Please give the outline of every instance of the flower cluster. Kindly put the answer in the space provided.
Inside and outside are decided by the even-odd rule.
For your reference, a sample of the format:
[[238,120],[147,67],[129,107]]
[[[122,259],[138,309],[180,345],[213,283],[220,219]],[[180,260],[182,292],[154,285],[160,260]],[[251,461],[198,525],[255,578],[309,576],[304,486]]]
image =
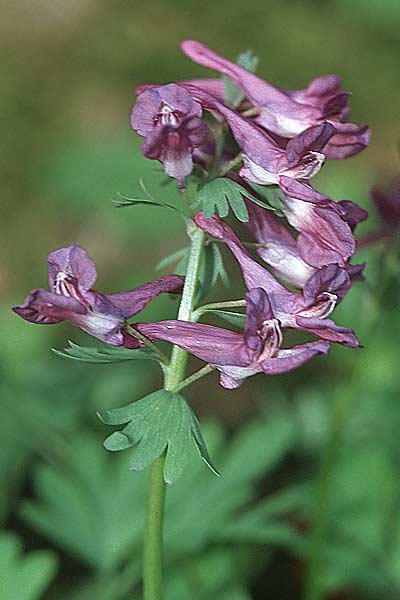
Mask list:
[[[246,311],[244,330],[240,333],[202,323],[176,320],[127,325],[127,320],[140,311],[152,298],[163,292],[180,293],[184,280],[178,275],[170,275],[127,292],[105,295],[92,290],[96,275],[94,263],[78,245],[60,249],[49,255],[49,276],[51,292],[35,289],[15,311],[26,320],[37,323],[51,324],[66,320],[108,344],[135,349],[143,344],[143,337],[152,343],[162,339],[180,347],[219,369],[221,386],[235,389],[249,376],[258,372],[273,374],[291,371],[318,354],[326,354],[332,342],[355,348],[360,346],[353,330],[338,325],[328,317],[350,289],[354,281],[362,279],[363,266],[349,263],[355,251],[354,229],[368,214],[350,200],[336,201],[312,188],[309,181],[320,169],[326,159],[344,159],[360,152],[369,143],[370,129],[349,122],[348,92],[343,91],[337,76],[322,76],[312,81],[305,89],[285,91],[275,87],[247,70],[226,60],[199,42],[185,41],[181,48],[191,59],[222,74],[241,90],[242,98],[235,106],[227,101],[222,79],[187,80],[166,85],[143,85],[137,88],[137,101],[131,116],[132,127],[144,140],[142,152],[146,157],[160,161],[167,175],[176,179],[180,188],[185,188],[189,176],[198,177],[202,186],[216,176],[229,178],[242,188],[249,218],[244,227],[265,267],[252,255],[232,227],[217,215],[207,219],[201,211],[192,216],[194,223],[212,239],[225,244],[239,264],[247,290],[245,295]],[[281,201],[281,216],[250,200],[248,196],[261,199],[259,185],[278,187]],[[285,347],[285,332],[290,329],[302,331],[312,336],[311,340],[289,348]],[[222,139],[212,135],[217,130],[224,133]],[[234,143],[227,144],[228,130]]]

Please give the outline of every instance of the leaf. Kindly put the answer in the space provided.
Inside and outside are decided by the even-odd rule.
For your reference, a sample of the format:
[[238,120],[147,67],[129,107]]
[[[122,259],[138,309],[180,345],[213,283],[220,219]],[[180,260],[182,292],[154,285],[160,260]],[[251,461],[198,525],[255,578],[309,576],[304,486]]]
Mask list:
[[[188,217],[188,209],[184,202],[181,201],[179,197],[177,205],[171,204],[162,199],[156,199],[149,193],[142,178],[139,178],[140,196],[129,197],[119,193],[118,194],[119,199],[113,201],[116,208],[121,208],[130,206],[147,205],[170,209]],[[169,180],[167,180],[168,184]]]
[[88,363],[102,363],[106,364],[131,360],[141,359],[158,361],[157,354],[147,347],[131,350],[120,347],[111,347],[105,346],[104,348],[88,347],[82,347],[69,340],[67,347],[63,350],[52,349],[54,353],[64,358],[68,358]]
[[212,242],[205,246],[203,257],[199,274],[199,282],[198,291],[196,299],[197,304],[203,301],[210,291],[216,284],[219,278],[227,288],[230,285],[228,276],[225,269],[220,249],[217,243]]
[[201,206],[205,217],[209,218],[216,212],[221,218],[225,218],[230,210],[226,207],[229,205],[237,219],[242,222],[247,222],[249,219],[248,211],[243,197],[256,204],[268,210],[272,210],[279,216],[283,216],[282,193],[279,189],[270,189],[272,186],[261,186],[252,184],[252,186],[257,193],[263,197],[262,201],[238,183],[227,178],[220,177],[205,183],[199,190],[195,200],[195,205]]
[[54,577],[57,569],[57,563],[55,555],[49,551],[37,551],[22,555],[21,552],[21,543],[15,535],[7,534],[3,533],[0,537],[0,574],[1,598],[12,600],[38,600],[40,599]]
[[99,418],[107,425],[118,425],[127,423],[123,429],[112,434],[105,440],[104,445],[109,451],[119,451],[133,446],[133,453],[129,469],[136,471],[141,471],[147,467],[166,450],[166,459],[164,467],[164,478],[167,483],[173,483],[180,477],[187,463],[194,442],[202,458],[213,472],[218,473],[212,464],[202,437],[197,419],[182,395],[163,390],[159,390],[122,408],[103,412],[99,414]]
[[[181,480],[168,490],[167,499],[167,515],[179,515],[179,520],[175,517],[168,522],[165,539],[170,556],[190,555],[201,548],[207,548],[212,540],[220,539],[235,526],[243,530],[240,526],[242,518],[248,521],[250,513],[257,509],[257,504],[250,506],[256,491],[256,482],[268,476],[293,446],[295,427],[285,417],[275,416],[271,420],[252,423],[244,427],[229,441],[219,429],[210,430],[204,428],[205,437],[208,447],[220,466],[221,477],[215,478],[195,463],[191,463]],[[256,515],[255,519],[262,523],[266,533],[265,542],[272,531],[267,531],[274,523],[281,528],[286,525],[289,540],[293,527],[282,522],[283,515],[293,509],[294,501],[282,503],[282,510],[263,514]],[[280,529],[279,545],[283,543],[284,531]],[[207,518],[198,518],[205,513]],[[270,494],[271,502],[274,496]]]
[[113,202],[116,208],[122,208],[130,206],[145,205],[155,206],[163,208],[168,208],[173,210],[177,210],[175,206],[170,205],[170,204],[155,200],[143,198],[131,198],[118,193],[120,199],[116,200],[113,199]]
[[159,262],[155,267],[156,271],[160,270],[174,263],[179,261],[183,258],[187,257],[190,251],[190,247],[188,246],[176,251],[166,257]]
[[[135,560],[139,567],[140,562],[142,526],[145,512],[147,479],[144,475],[138,474],[134,478],[128,471],[128,457],[124,454],[111,457],[101,446],[101,442],[92,432],[73,436],[66,453],[64,466],[39,464],[35,472],[34,487],[36,499],[23,502],[20,513],[30,526],[76,558],[100,572],[109,571],[117,566],[129,554],[131,562]],[[132,551],[136,547],[136,553]]]
[[[230,79],[224,76],[223,78],[224,84],[224,99],[227,104],[234,108],[238,106],[244,98],[245,96],[244,92],[237,86],[230,81]],[[247,70],[254,73],[257,67],[258,61],[258,57],[254,55],[250,49],[240,54],[237,59],[236,63]]]
[[226,311],[215,309],[205,309],[200,311],[204,314],[208,313],[213,314],[219,317],[229,323],[240,328],[243,328],[245,323],[246,318],[245,314],[228,311]]
[[201,206],[205,217],[210,218],[216,211],[221,218],[225,218],[228,214],[230,207],[236,217],[239,221],[246,222],[249,220],[247,208],[242,196],[247,194],[246,190],[232,180],[225,178],[217,178],[209,182],[206,182],[199,190],[195,201]]
[[266,201],[264,202],[260,201],[259,199],[251,195],[247,196],[251,201],[269,210],[274,210],[278,216],[283,216],[283,202],[285,195],[279,187],[271,186],[264,186],[257,184],[252,183],[251,186],[255,191],[259,195]]
[[[210,591],[231,590],[235,582],[242,584],[253,571],[241,563],[250,543],[267,541],[270,548],[287,544],[293,549],[292,525],[283,518],[295,510],[296,504],[293,491],[271,493],[259,507],[259,480],[271,477],[295,441],[294,428],[288,420],[273,415],[268,421],[261,417],[257,422],[245,425],[234,436],[227,436],[218,424],[201,425],[207,446],[221,466],[222,477],[215,477],[199,462],[196,444],[191,443],[187,468],[178,482],[169,488],[166,500],[165,541],[166,572],[175,578],[184,578],[186,592],[198,563],[205,560],[201,599],[210,598]],[[101,576],[107,573],[107,579],[120,579],[120,569],[127,561],[132,568],[127,590],[134,594],[140,580],[143,528],[148,480],[146,472],[133,474],[128,471],[129,453],[112,454],[105,452],[96,436],[86,433],[69,437],[71,444],[66,455],[65,466],[38,464],[34,471],[34,498],[24,502],[20,512],[29,526],[75,558],[92,567]],[[229,549],[230,567],[206,577],[211,554]],[[108,412],[109,420],[126,423],[133,412],[131,407]],[[198,437],[195,419],[193,433],[205,459],[208,455],[202,448],[204,442]],[[166,597],[180,599],[189,597],[183,593]],[[75,597],[69,588],[62,597]],[[97,596],[89,590],[85,600]],[[262,525],[262,532],[257,536],[256,525]],[[182,558],[189,569],[183,574]],[[245,530],[248,524],[250,529],[247,538]],[[230,598],[221,591],[221,598]],[[238,577],[240,564],[243,568]]]

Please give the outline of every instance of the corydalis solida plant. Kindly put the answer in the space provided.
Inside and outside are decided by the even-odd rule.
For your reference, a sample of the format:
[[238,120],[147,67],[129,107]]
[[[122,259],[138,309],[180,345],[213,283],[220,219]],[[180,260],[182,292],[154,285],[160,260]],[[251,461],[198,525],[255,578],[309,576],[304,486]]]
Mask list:
[[[129,291],[106,295],[92,290],[96,275],[93,262],[82,249],[74,245],[49,254],[50,291],[33,290],[23,304],[13,310],[26,320],[42,324],[53,324],[66,320],[110,346],[108,363],[122,355],[111,347],[120,346],[133,358],[143,358],[142,349],[149,346],[164,372],[164,388],[132,404],[100,416],[109,425],[124,425],[123,430],[114,433],[104,442],[109,450],[133,449],[132,470],[153,461],[144,563],[145,598],[155,600],[161,596],[160,532],[164,490],[161,477],[170,483],[178,477],[193,442],[208,465],[210,461],[197,420],[180,391],[217,368],[223,388],[238,388],[249,375],[270,375],[292,371],[319,354],[326,355],[332,342],[355,348],[360,345],[353,331],[327,319],[357,279],[362,279],[362,265],[350,264],[355,250],[354,228],[367,214],[348,199],[337,202],[314,189],[309,183],[327,159],[343,159],[358,153],[369,143],[369,128],[348,123],[348,93],[341,90],[337,77],[320,77],[303,90],[285,92],[256,77],[246,69],[224,60],[199,42],[184,42],[183,51],[195,60],[218,71],[240,88],[241,100],[235,104],[228,100],[221,80],[185,80],[163,85],[140,85],[131,117],[132,128],[144,139],[142,154],[161,163],[166,175],[175,179],[188,204],[182,213],[190,242],[186,257],[185,276],[169,275]],[[246,307],[246,316],[237,314],[244,324],[241,333],[199,322],[208,309],[197,305],[224,272],[217,244],[223,242],[241,266],[245,285],[239,301],[214,302],[211,309],[226,318],[224,308]],[[154,297],[163,292],[182,293],[177,319],[152,323],[126,323]],[[230,210],[243,222],[267,268],[259,263],[242,243],[242,232],[224,222]],[[289,347],[286,333],[293,328],[311,335],[313,340]],[[206,363],[204,368],[184,379],[188,352]],[[86,349],[75,346],[65,353],[82,361],[94,356]],[[169,361],[157,349],[159,339],[173,344]],[[146,412],[153,410],[154,419],[140,421],[141,406]],[[190,198],[186,188],[189,182],[197,187],[197,194]]]

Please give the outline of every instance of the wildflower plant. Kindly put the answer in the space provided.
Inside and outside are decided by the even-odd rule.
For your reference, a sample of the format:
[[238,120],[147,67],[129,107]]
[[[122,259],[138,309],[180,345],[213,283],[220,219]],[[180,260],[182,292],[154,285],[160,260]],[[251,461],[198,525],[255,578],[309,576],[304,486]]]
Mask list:
[[[173,484],[183,472],[194,445],[209,468],[218,476],[204,441],[198,420],[182,394],[184,389],[216,370],[222,387],[234,390],[250,376],[262,377],[292,371],[318,355],[325,356],[333,343],[357,349],[360,345],[354,330],[341,326],[330,318],[337,304],[343,300],[355,281],[363,280],[363,265],[351,263],[356,247],[354,229],[368,214],[350,200],[337,201],[316,190],[309,182],[328,159],[345,159],[365,149],[370,137],[369,127],[349,123],[348,92],[342,91],[339,79],[332,75],[316,78],[303,90],[284,91],[257,77],[253,72],[257,62],[250,52],[242,54],[235,65],[197,41],[184,41],[181,48],[189,58],[218,72],[223,78],[184,80],[164,85],[148,84],[139,86],[131,118],[132,128],[143,138],[142,155],[160,162],[167,176],[174,180],[184,198],[181,207],[173,206],[148,195],[144,186],[142,198],[122,198],[117,204],[122,208],[144,203],[179,214],[190,243],[162,261],[163,267],[178,263],[174,273],[127,291],[104,295],[92,289],[97,275],[94,263],[83,248],[73,245],[48,254],[49,291],[37,288],[13,311],[29,322],[50,325],[66,320],[107,345],[97,348],[85,348],[72,343],[58,354],[85,362],[109,363],[130,360],[152,360],[160,365],[164,378],[163,388],[120,408],[98,414],[103,423],[117,428],[103,443],[109,451],[131,450],[131,470],[135,472],[151,467],[144,545],[144,599],[159,600],[162,595],[162,525],[166,484]],[[218,280],[229,281],[219,248],[226,246],[240,266],[245,286],[240,297],[206,304],[206,297]],[[177,319],[143,323],[137,315],[159,293],[179,294],[180,302]],[[197,372],[186,375],[189,353],[205,363]],[[304,332],[304,341],[293,346],[287,340],[290,329]],[[210,314],[225,322],[223,327],[204,322]],[[167,357],[158,342],[171,343],[171,353]]]

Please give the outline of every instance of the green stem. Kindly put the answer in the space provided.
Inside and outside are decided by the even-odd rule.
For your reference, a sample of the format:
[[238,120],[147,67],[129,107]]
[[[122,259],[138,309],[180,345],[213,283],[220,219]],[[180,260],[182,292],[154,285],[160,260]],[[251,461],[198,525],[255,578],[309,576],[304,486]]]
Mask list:
[[233,170],[238,166],[242,164],[243,160],[243,158],[242,153],[239,153],[231,160],[227,162],[222,166],[220,171],[219,176],[222,177],[228,173],[229,171]]
[[212,180],[219,176],[219,166],[220,162],[223,152],[225,141],[225,128],[224,124],[216,123],[216,130],[214,134],[216,146],[214,158],[213,163],[208,175],[208,181]]
[[168,359],[162,351],[158,347],[130,325],[127,325],[126,329],[129,334],[144,343],[144,345],[156,353],[159,359],[164,365],[168,365]]
[[[144,567],[143,572],[144,600],[162,600],[163,528],[163,519],[165,495],[165,484],[163,474],[165,459],[165,452],[152,465],[150,475],[146,523],[144,537]],[[192,321],[201,259],[205,237],[204,231],[196,227],[194,223],[189,224],[189,233],[191,240],[191,246],[184,286],[178,313],[178,320]],[[176,390],[184,378],[188,355],[186,351],[174,345],[169,366],[165,370],[164,389],[171,391]]]
[[190,385],[199,379],[207,375],[213,371],[216,367],[210,364],[207,364],[202,368],[197,371],[190,376],[186,378],[179,384],[175,390],[175,392],[178,392]]
[[165,500],[165,484],[163,476],[163,471],[165,459],[165,451],[159,458],[155,460],[151,467],[149,483],[149,490],[147,508],[147,516],[144,535],[144,553],[143,557],[144,565],[143,570],[144,600],[162,600],[162,578],[163,528],[164,502]]

